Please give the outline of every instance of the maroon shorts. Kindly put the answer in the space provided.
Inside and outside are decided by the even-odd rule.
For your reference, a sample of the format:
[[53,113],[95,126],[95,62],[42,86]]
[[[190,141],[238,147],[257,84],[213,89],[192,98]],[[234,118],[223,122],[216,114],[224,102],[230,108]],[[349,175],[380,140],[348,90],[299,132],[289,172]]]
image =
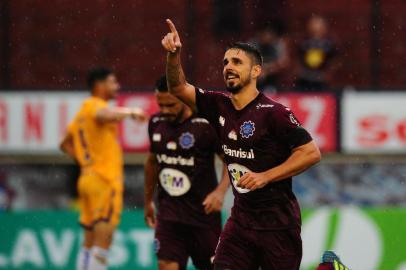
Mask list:
[[294,270],[299,269],[302,256],[302,243],[300,233],[300,228],[294,229],[266,231],[253,230],[248,228],[244,228],[232,219],[229,219],[226,224],[221,236],[216,252],[214,261],[216,269],[247,270],[256,270],[260,267],[264,270]]
[[318,270],[333,270],[335,269],[333,263],[322,263],[315,269]]
[[155,249],[158,259],[178,262],[180,269],[186,269],[188,258],[191,257],[193,263],[197,269],[204,270],[213,269],[212,259],[213,259],[216,246],[217,245],[221,230],[221,224],[218,224],[218,226],[205,228],[164,220],[158,220],[155,235],[155,242],[154,240]]

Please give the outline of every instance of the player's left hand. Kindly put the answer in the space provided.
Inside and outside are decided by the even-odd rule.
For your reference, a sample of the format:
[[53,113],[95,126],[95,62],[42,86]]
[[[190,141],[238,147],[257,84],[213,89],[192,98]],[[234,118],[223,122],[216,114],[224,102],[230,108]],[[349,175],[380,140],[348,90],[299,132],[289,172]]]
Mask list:
[[242,188],[248,189],[252,191],[263,187],[270,182],[269,181],[269,180],[264,173],[246,172],[240,179],[238,183],[238,186]]
[[212,213],[213,212],[217,212],[221,211],[224,199],[225,193],[218,190],[214,190],[214,191],[208,194],[202,204],[204,207],[205,213],[208,214]]
[[154,229],[156,226],[155,208],[155,206],[153,202],[149,202],[151,203],[145,205],[144,208],[144,218],[146,223],[149,227]]

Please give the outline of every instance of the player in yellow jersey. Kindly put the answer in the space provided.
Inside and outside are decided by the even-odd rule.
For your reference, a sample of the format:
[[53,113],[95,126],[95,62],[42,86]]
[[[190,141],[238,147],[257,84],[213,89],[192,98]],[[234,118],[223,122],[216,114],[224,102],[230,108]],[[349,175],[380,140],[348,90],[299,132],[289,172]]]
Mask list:
[[91,96],[84,101],[73,120],[69,125],[65,136],[61,143],[61,149],[75,160],[81,166],[81,173],[78,183],[78,191],[81,208],[80,223],[84,229],[84,243],[78,257],[77,270],[102,270],[107,269],[107,255],[115,229],[119,222],[122,209],[123,183],[123,167],[122,150],[118,142],[118,122],[129,117],[139,121],[145,121],[146,117],[143,111],[138,108],[110,107],[107,101],[115,98],[120,87],[115,75],[110,69],[98,68],[90,71],[88,75],[88,85],[91,91]]

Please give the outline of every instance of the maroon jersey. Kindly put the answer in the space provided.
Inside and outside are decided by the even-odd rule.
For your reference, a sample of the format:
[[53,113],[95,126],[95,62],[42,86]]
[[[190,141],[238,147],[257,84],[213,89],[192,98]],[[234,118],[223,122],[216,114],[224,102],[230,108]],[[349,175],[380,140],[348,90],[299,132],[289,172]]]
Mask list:
[[300,226],[301,222],[299,205],[292,191],[292,179],[289,178],[269,184],[261,189],[251,191],[241,188],[236,185],[243,174],[248,171],[263,172],[283,163],[291,154],[291,150],[312,140],[311,136],[301,127],[298,121],[289,109],[260,93],[257,97],[241,110],[236,110],[232,104],[230,97],[223,93],[207,91],[196,88],[196,102],[199,114],[208,119],[215,128],[222,145],[235,197],[231,217],[242,225],[254,229],[262,230],[275,229],[285,229]]
[[193,116],[180,123],[173,123],[168,121],[164,118],[157,114],[150,119],[149,126],[149,134],[151,145],[150,151],[155,154],[158,162],[159,170],[158,174],[159,178],[158,195],[158,219],[178,222],[191,225],[210,227],[220,224],[221,220],[220,213],[214,213],[207,215],[202,204],[206,196],[216,188],[218,184],[214,164],[214,154],[221,151],[217,137],[213,128],[206,119]]

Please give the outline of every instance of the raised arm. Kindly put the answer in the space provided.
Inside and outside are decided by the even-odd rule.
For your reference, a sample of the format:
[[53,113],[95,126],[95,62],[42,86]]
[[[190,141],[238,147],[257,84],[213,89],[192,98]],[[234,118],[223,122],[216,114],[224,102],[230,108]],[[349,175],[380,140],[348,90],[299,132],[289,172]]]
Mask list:
[[166,74],[169,92],[177,97],[189,106],[196,112],[196,100],[195,87],[187,82],[182,68],[181,61],[180,53],[182,45],[180,39],[179,35],[174,24],[168,18],[166,21],[170,30],[170,31],[162,40],[162,45],[167,52],[167,57]]
[[125,118],[130,117],[137,121],[143,122],[147,120],[147,117],[143,110],[139,108],[116,107],[115,107],[111,107],[113,108],[105,108],[99,109],[96,113],[96,120],[101,123],[114,122],[118,122],[124,119]]

